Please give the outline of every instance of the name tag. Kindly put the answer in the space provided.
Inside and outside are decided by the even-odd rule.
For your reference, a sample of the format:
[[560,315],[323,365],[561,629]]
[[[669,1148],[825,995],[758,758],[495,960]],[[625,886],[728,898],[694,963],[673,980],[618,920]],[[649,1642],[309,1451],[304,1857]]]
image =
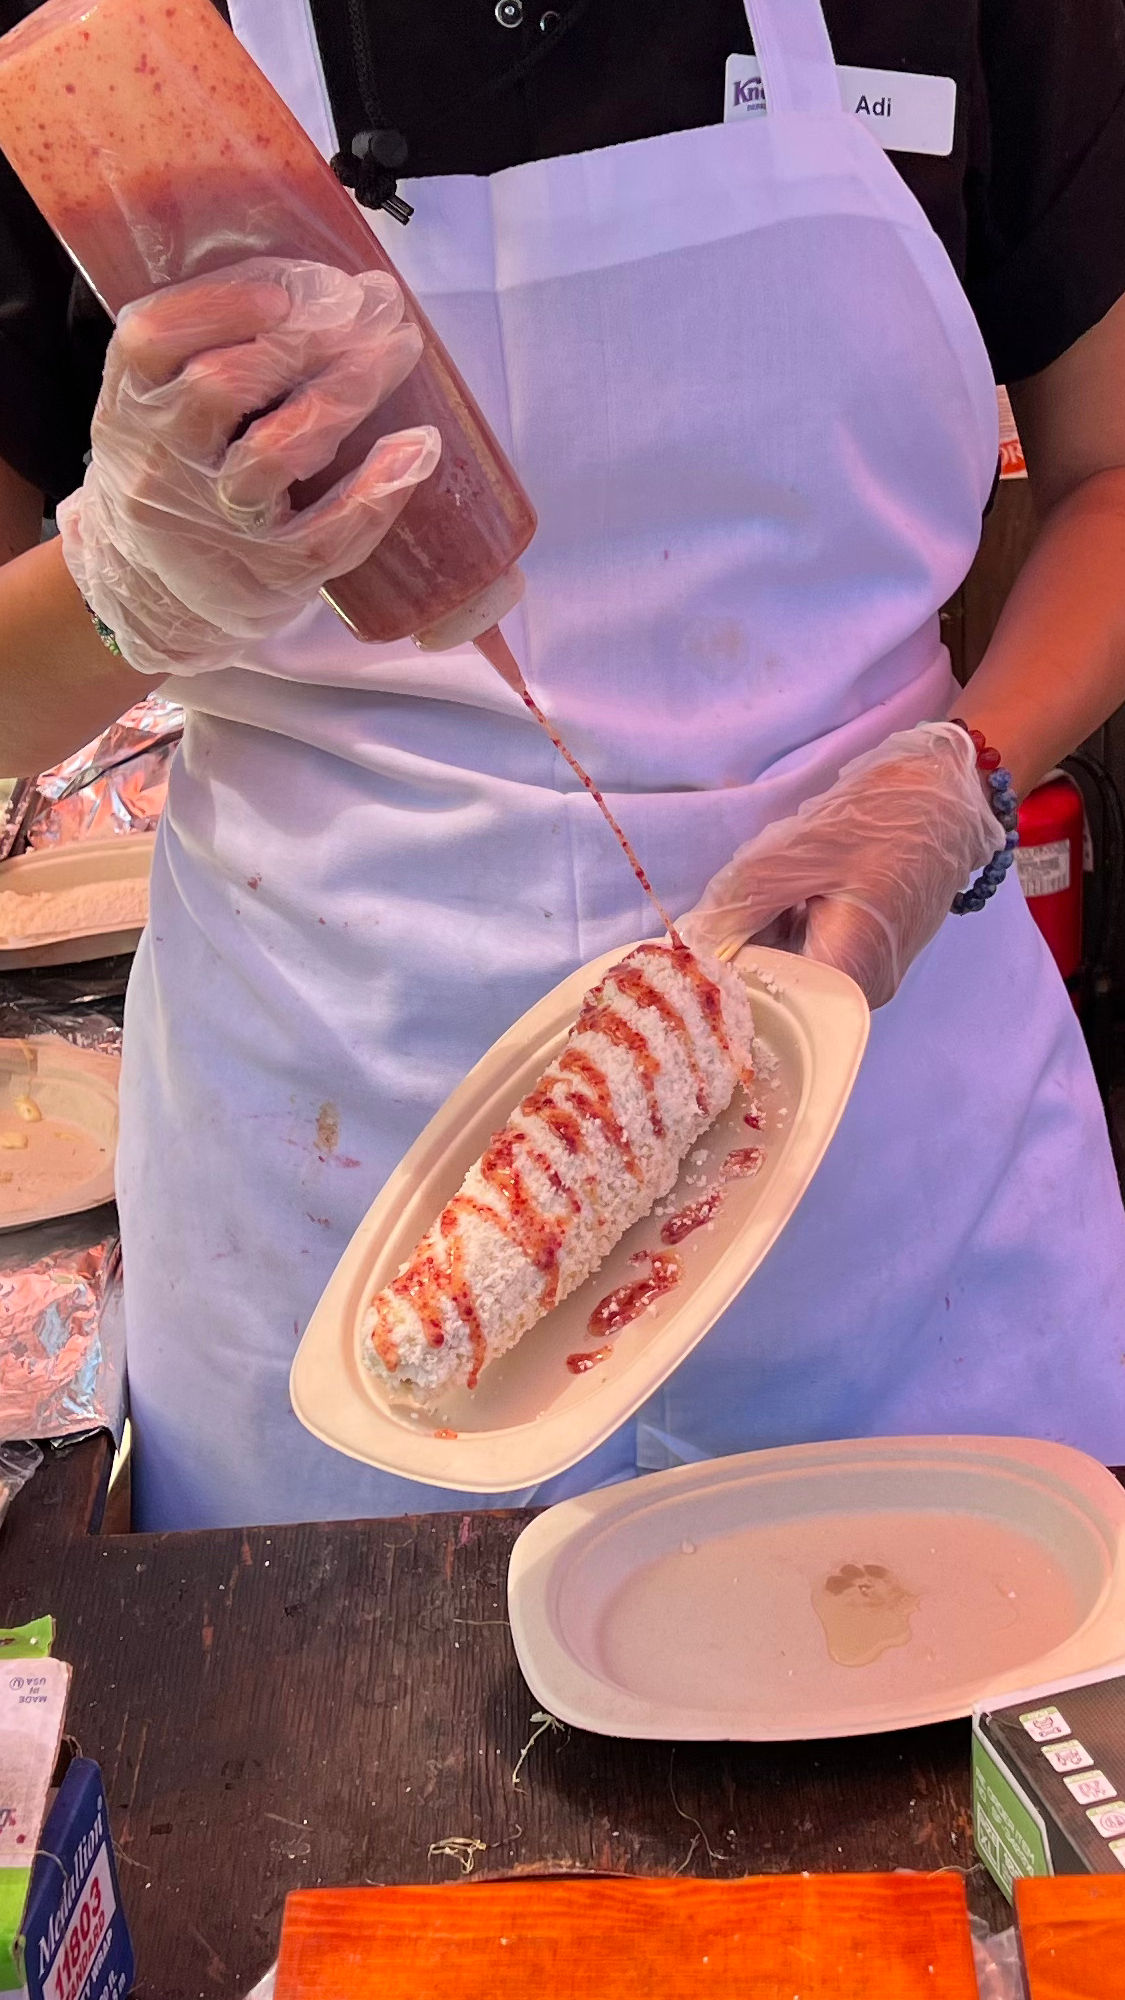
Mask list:
[[[953,78],[840,66],[838,71],[843,109],[860,117],[886,150],[949,157],[953,147],[957,88]],[[724,122],[763,114],[768,110],[759,62],[752,56],[733,53],[726,61]]]

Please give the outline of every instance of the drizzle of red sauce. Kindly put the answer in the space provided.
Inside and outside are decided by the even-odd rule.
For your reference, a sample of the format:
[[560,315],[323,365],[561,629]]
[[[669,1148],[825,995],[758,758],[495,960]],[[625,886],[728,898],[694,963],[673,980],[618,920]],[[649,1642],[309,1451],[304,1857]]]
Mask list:
[[663,1136],[665,1127],[654,1083],[661,1070],[661,1065],[644,1035],[603,999],[604,988],[598,988],[588,997],[576,1024],[576,1032],[596,1033],[631,1056],[644,1089],[650,1122],[655,1136]]
[[568,1355],[566,1364],[569,1370],[576,1375],[588,1372],[608,1359],[613,1351],[609,1345],[593,1351],[580,1351]]
[[[671,947],[649,944],[641,946],[634,955],[650,954],[655,950],[670,951],[670,955],[677,968],[692,984],[702,1012],[711,1032],[728,1059],[734,1059],[723,1011],[721,988],[707,974],[695,955],[677,939]],[[740,1071],[741,1079],[747,1085],[753,1081],[753,1069],[748,1065]]]
[[553,1084],[541,1084],[521,1102],[520,1111],[528,1118],[539,1118],[560,1140],[572,1155],[583,1149],[581,1120],[574,1111],[558,1103],[553,1096]]
[[397,1371],[400,1360],[399,1349],[386,1318],[386,1306],[380,1298],[376,1304],[376,1323],[371,1336],[373,1346],[384,1368],[391,1374]]
[[722,1191],[716,1188],[669,1217],[661,1228],[661,1241],[668,1245],[677,1244],[694,1231],[712,1220],[722,1205]]
[[[558,1296],[562,1247],[582,1200],[526,1130],[509,1126],[496,1135],[480,1161],[481,1177],[497,1198],[496,1204],[460,1192],[448,1205],[437,1223],[436,1240],[388,1288],[414,1309],[430,1347],[445,1345],[445,1306],[451,1304],[467,1330],[471,1360],[466,1386],[474,1390],[487,1357],[487,1341],[467,1273],[459,1225],[462,1216],[474,1214],[505,1234],[543,1277],[542,1310],[549,1310]],[[731,1051],[723,1014],[721,990],[678,939],[671,947],[654,943],[641,946],[586,999],[576,1030],[598,1034],[629,1053],[644,1089],[653,1131],[662,1136],[664,1125],[655,1085],[662,1065],[644,1034],[608,1001],[612,990],[655,1015],[679,1037],[694,1079],[701,1110],[707,1110],[702,1076],[685,1019],[635,961],[658,951],[691,981],[709,1029],[729,1058]],[[615,1109],[607,1075],[584,1051],[568,1044],[558,1060],[559,1080],[538,1085],[520,1105],[525,1118],[539,1118],[572,1155],[585,1151],[584,1121],[600,1127],[630,1173],[639,1181],[643,1172]],[[651,1251],[632,1260],[646,1269],[640,1279],[609,1294],[590,1316],[590,1333],[611,1336],[679,1282],[682,1265],[674,1255]],[[712,1219],[722,1201],[715,1190],[669,1219],[662,1230],[663,1243],[674,1244]],[[384,1308],[379,1306],[371,1339],[387,1372],[397,1371],[401,1356]],[[757,1148],[730,1155],[722,1168],[724,1179],[756,1172],[762,1161]],[[561,1208],[549,1213],[536,1198],[525,1174],[530,1163],[560,1198]],[[586,1200],[597,1201],[597,1178],[588,1174],[582,1185]],[[606,1356],[579,1356],[585,1370]]]
[[413,1307],[422,1326],[428,1345],[439,1349],[444,1343],[443,1301],[447,1295],[447,1273],[443,1271],[431,1250],[417,1257],[388,1287],[394,1295]]
[[733,1151],[725,1157],[721,1170],[723,1179],[728,1180],[755,1175],[759,1172],[764,1162],[765,1156],[763,1149],[758,1146]]
[[596,1339],[610,1338],[678,1283],[682,1274],[682,1262],[674,1252],[654,1252],[644,1253],[644,1259],[650,1266],[648,1275],[630,1284],[618,1287],[608,1294],[592,1312],[588,1321],[588,1331]]
[[652,1011],[680,1040],[691,1075],[696,1086],[697,1102],[702,1112],[708,1108],[701,1070],[692,1045],[690,1033],[684,1018],[658,987],[648,980],[632,956],[607,976],[607,985],[611,981],[618,991],[640,1008]]
[[520,690],[523,701],[593,800],[621,847],[636,879],[656,910],[665,928],[676,944],[681,944],[678,934],[667,912],[657,896],[646,873],[625,833],[608,806],[603,795],[570,750],[520,679]]
[[472,1362],[467,1384],[470,1389],[475,1387],[487,1355],[487,1343],[477,1310],[475,1298],[465,1270],[464,1246],[457,1228],[456,1217],[447,1206],[440,1219],[440,1233],[447,1245],[448,1263],[448,1295],[468,1331]]
[[[558,1290],[559,1255],[571,1222],[580,1209],[579,1197],[563,1181],[547,1156],[535,1148],[528,1134],[517,1128],[507,1128],[497,1135],[480,1162],[481,1177],[498,1192],[507,1209],[508,1232],[528,1261],[545,1275],[543,1307],[553,1305]],[[562,1215],[547,1214],[536,1202],[519,1167],[516,1156],[521,1149],[565,1202],[567,1212]]]
[[454,1430],[446,1428],[434,1430],[433,1435],[435,1439],[444,1440],[456,1440],[459,1434]]
[[586,1086],[585,1090],[570,1086],[567,1094],[578,1111],[601,1126],[610,1142],[621,1154],[628,1171],[638,1180],[642,1177],[642,1171],[625,1132],[615,1114],[608,1080],[602,1070],[582,1051],[568,1045],[559,1058],[557,1068],[567,1076],[573,1076]]

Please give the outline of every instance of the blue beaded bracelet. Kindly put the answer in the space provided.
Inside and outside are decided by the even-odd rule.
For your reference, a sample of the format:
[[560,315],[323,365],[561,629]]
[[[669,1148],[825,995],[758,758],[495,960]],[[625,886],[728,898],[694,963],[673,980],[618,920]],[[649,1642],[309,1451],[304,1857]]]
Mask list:
[[960,718],[952,718],[955,726],[965,731],[974,745],[978,770],[987,778],[992,808],[1005,833],[1004,846],[998,850],[969,888],[954,897],[951,907],[953,913],[960,915],[980,911],[995,893],[1011,867],[1019,841],[1018,822],[1018,802],[1010,772],[1001,766],[1000,753],[988,746],[982,732],[972,729]]

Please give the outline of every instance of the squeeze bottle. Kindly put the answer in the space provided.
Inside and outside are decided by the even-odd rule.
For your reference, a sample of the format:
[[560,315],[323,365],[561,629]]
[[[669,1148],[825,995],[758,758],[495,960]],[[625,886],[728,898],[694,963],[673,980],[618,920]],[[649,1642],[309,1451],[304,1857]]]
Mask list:
[[[262,254],[313,260],[356,274],[376,268],[398,275],[363,214],[209,0],[50,0],[0,39],[0,148],[110,314],[154,290]],[[523,594],[518,558],[536,531],[535,513],[484,417],[416,301],[405,286],[406,314],[424,334],[423,355],[405,382],[345,444],[318,490],[360,462],[377,435],[425,424],[438,427],[443,449],[436,471],[416,489],[387,536],[363,566],[327,584],[323,596],[359,639],[387,642],[412,635],[423,647],[451,647],[491,630]]]

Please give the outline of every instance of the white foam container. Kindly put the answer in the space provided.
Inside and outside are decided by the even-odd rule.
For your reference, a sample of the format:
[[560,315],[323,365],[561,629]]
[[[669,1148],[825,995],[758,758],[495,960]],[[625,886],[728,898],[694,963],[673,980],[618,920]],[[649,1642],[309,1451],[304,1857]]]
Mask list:
[[372,1294],[392,1280],[493,1135],[559,1051],[591,986],[626,954],[621,949],[603,955],[562,982],[499,1040],[448,1099],[382,1189],[336,1268],[298,1348],[289,1380],[292,1406],[303,1424],[326,1444],[374,1466],[430,1485],[483,1493],[506,1494],[557,1475],[596,1447],[658,1389],[745,1285],[795,1210],[815,1173],[846,1105],[866,1043],[870,1016],[861,992],[844,974],[787,954],[747,946],[735,962],[752,993],[757,1031],[777,1065],[753,1093],[767,1114],[763,1133],[746,1130],[742,1092],[685,1164],[672,1202],[677,1208],[694,1199],[729,1151],[760,1142],[767,1157],[757,1178],[731,1181],[717,1219],[676,1246],[685,1266],[681,1283],[614,1338],[610,1359],[585,1374],[571,1373],[566,1357],[599,1345],[586,1330],[590,1312],[609,1291],[637,1276],[628,1259],[639,1249],[660,1247],[660,1216],[645,1218],[624,1237],[595,1276],[545,1316],[509,1354],[486,1369],[476,1392],[454,1391],[436,1410],[420,1416],[388,1392],[361,1360],[363,1314]]
[[[823,1443],[753,1453],[655,1474],[558,1505],[530,1523],[513,1549],[508,1582],[509,1617],[520,1668],[540,1706],[564,1722],[610,1736],[673,1740],[790,1740],[876,1733],[968,1716],[976,1704],[1089,1670],[1121,1668],[1125,1660],[1125,1492],[1104,1466],[1065,1446],[1021,1439],[945,1437]],[[913,1602],[901,1639],[864,1665],[834,1659],[820,1604],[828,1581],[870,1565],[896,1578]],[[850,1608],[850,1632],[886,1615],[878,1577]]]
[[[0,890],[30,895],[44,892],[60,894],[99,883],[134,881],[146,885],[144,904],[147,919],[147,886],[155,845],[155,832],[71,842],[19,856],[0,864]],[[136,950],[145,923],[110,932],[93,922],[87,928],[61,921],[56,929],[27,936],[15,928],[0,935],[0,973],[14,969],[77,963]]]
[[27,1080],[26,1091],[42,1112],[42,1122],[25,1125],[11,1114],[11,1099],[25,1088],[21,1077],[10,1086],[7,1074],[0,1074],[0,1126],[20,1131],[29,1140],[26,1150],[0,1152],[0,1180],[0,1232],[90,1210],[113,1198],[118,1119],[119,1057],[73,1047],[57,1037],[34,1037],[30,1044],[37,1052],[38,1072]]

